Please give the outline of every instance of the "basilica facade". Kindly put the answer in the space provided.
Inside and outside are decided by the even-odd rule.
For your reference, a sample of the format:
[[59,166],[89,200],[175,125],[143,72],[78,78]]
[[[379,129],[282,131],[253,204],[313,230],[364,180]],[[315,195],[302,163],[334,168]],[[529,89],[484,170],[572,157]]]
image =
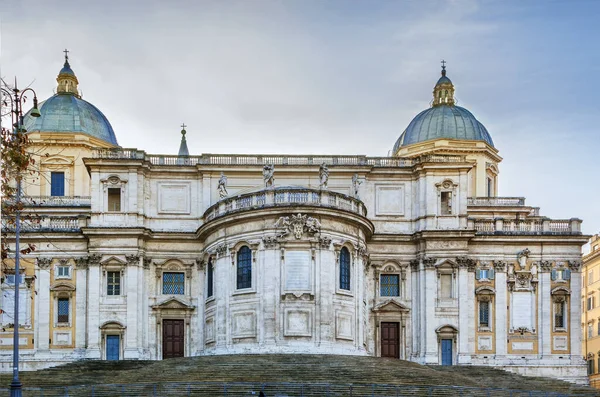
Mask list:
[[434,88],[431,106],[416,116],[396,141],[390,158],[355,155],[251,155],[189,154],[184,128],[178,155],[157,155],[120,147],[108,119],[94,106],[80,97],[77,78],[67,59],[57,78],[57,93],[40,105],[41,117],[24,116],[33,151],[46,154],[36,161],[40,177],[29,182],[23,200],[40,221],[23,225],[21,240],[35,244],[37,249],[22,259],[23,273],[16,276],[9,265],[3,268],[0,361],[4,371],[11,367],[14,290],[20,288],[20,345],[23,368],[34,369],[76,360],[166,359],[171,357],[222,354],[263,353],[366,355],[403,359],[425,364],[494,366],[529,375],[553,376],[577,382],[586,382],[586,369],[581,350],[581,247],[588,240],[581,232],[579,219],[549,219],[519,197],[497,197],[500,155],[485,127],[466,109],[454,104],[454,86],[444,69]]

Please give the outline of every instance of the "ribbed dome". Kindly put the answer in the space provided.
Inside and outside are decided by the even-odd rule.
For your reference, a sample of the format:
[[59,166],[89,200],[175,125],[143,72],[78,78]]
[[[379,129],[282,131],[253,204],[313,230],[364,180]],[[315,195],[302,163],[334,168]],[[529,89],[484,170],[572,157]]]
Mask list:
[[413,119],[397,141],[394,147],[394,154],[402,146],[408,145],[434,139],[443,138],[465,140],[479,140],[484,141],[493,147],[494,145],[491,136],[483,125],[467,109],[457,106],[440,105],[425,110],[420,113]]
[[118,144],[114,131],[108,120],[100,110],[90,103],[71,94],[56,94],[40,104],[39,109],[42,116],[37,118],[30,116],[29,111],[24,118],[24,125],[28,132],[40,131],[43,132],[59,132],[72,133],[77,132],[86,134],[117,146]]

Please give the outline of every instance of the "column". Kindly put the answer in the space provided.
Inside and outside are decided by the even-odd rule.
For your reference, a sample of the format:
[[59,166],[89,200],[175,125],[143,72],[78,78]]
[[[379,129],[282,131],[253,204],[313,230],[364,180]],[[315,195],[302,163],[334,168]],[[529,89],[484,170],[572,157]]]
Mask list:
[[552,310],[551,287],[550,273],[546,272],[542,272],[538,274],[539,279],[538,286],[538,337],[539,353],[542,358],[546,355],[550,355],[552,347],[551,335],[552,327]]
[[38,291],[37,299],[38,303],[38,312],[36,313],[37,331],[36,339],[37,345],[39,351],[48,353],[49,348],[50,330],[50,323],[52,320],[50,317],[50,267],[51,259],[47,258],[41,258],[37,260],[39,268],[38,273],[37,287]]
[[458,305],[459,309],[458,330],[458,342],[457,346],[458,350],[457,359],[459,364],[470,363],[469,344],[469,329],[477,326],[477,324],[470,322],[469,309],[470,311],[469,301],[474,301],[476,298],[473,291],[469,290],[468,269],[465,267],[460,267],[458,271]]
[[99,359],[101,358],[100,349],[100,332],[99,328],[100,306],[100,293],[101,275],[99,261],[99,260],[94,263],[89,263],[88,278],[88,326],[87,330],[88,334],[88,345],[87,358]]
[[494,311],[495,315],[495,320],[494,324],[495,330],[495,340],[496,358],[502,360],[507,353],[507,328],[508,324],[507,319],[507,311],[508,301],[506,275],[504,266],[495,266],[495,290],[496,290]]
[[568,316],[570,327],[570,347],[571,359],[575,361],[572,363],[582,365],[585,363],[582,359],[582,347],[581,338],[582,334],[581,329],[581,309],[580,305],[581,287],[581,274],[579,271],[580,262],[575,262],[576,266],[571,266],[573,262],[569,262],[571,271],[571,278],[570,285],[571,293],[569,299],[569,306],[570,308]]
[[431,266],[425,266],[422,267],[425,277],[421,278],[423,279],[422,291],[424,291],[422,301],[424,304],[422,308],[423,321],[424,325],[423,329],[425,333],[425,350],[425,364],[438,364],[439,362],[437,335],[435,331],[438,324],[435,316],[435,312],[437,293],[437,284],[436,269]]
[[87,321],[87,275],[88,270],[87,265],[87,261],[84,257],[77,260],[76,279],[76,296],[75,319],[76,330],[75,339],[75,349],[84,352],[86,347]]
[[125,288],[126,296],[126,310],[127,314],[126,333],[124,355],[124,359],[135,359],[139,358],[138,345],[138,338],[139,320],[140,322],[139,313],[138,296],[140,292],[138,289],[139,278],[139,257],[135,256],[129,257],[128,255],[127,260],[128,262],[126,270],[126,284]]

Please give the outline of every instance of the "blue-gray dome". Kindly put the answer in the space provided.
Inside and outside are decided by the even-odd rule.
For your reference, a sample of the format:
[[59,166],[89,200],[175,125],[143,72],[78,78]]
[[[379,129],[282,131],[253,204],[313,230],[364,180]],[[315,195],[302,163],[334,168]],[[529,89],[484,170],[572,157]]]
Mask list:
[[67,62],[69,61],[65,61],[65,63],[62,69],[60,70],[59,75],[64,74],[75,76],[75,74],[71,68],[69,63]]
[[118,143],[112,127],[108,120],[100,110],[90,103],[73,95],[66,93],[62,94],[60,93],[51,97],[39,105],[41,116],[36,118],[29,115],[29,111],[24,118],[24,125],[28,132],[40,131],[43,132],[61,132],[72,133],[76,132],[83,133],[92,137],[100,139],[118,147]]
[[437,81],[436,85],[447,83],[445,84],[452,84],[451,80],[446,76],[444,75]]
[[443,138],[463,140],[477,140],[484,141],[494,147],[492,139],[485,127],[475,118],[473,114],[466,109],[458,106],[442,105],[429,108],[420,113],[413,119],[397,141],[394,147],[394,154],[402,146],[406,146],[412,144],[434,139]]

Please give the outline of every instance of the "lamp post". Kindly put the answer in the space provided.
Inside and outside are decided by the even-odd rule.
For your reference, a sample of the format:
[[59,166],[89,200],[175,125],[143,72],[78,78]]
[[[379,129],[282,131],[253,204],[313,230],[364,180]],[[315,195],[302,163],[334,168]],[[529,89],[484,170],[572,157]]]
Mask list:
[[[16,177],[15,234],[15,283],[14,306],[13,353],[13,378],[10,387],[10,397],[22,397],[22,385],[19,379],[19,307],[20,271],[20,210],[22,183],[22,176],[19,169],[17,169]],[[16,79],[15,84],[11,90],[1,87],[2,96],[6,96],[10,103],[12,128],[14,126],[14,135],[12,139],[19,139],[19,135],[26,132],[23,126],[23,119],[22,106],[25,99],[24,93],[31,91],[34,96],[32,109],[30,115],[34,117],[42,116],[38,109],[38,103],[35,91],[31,88],[27,88],[22,91],[18,90]]]

